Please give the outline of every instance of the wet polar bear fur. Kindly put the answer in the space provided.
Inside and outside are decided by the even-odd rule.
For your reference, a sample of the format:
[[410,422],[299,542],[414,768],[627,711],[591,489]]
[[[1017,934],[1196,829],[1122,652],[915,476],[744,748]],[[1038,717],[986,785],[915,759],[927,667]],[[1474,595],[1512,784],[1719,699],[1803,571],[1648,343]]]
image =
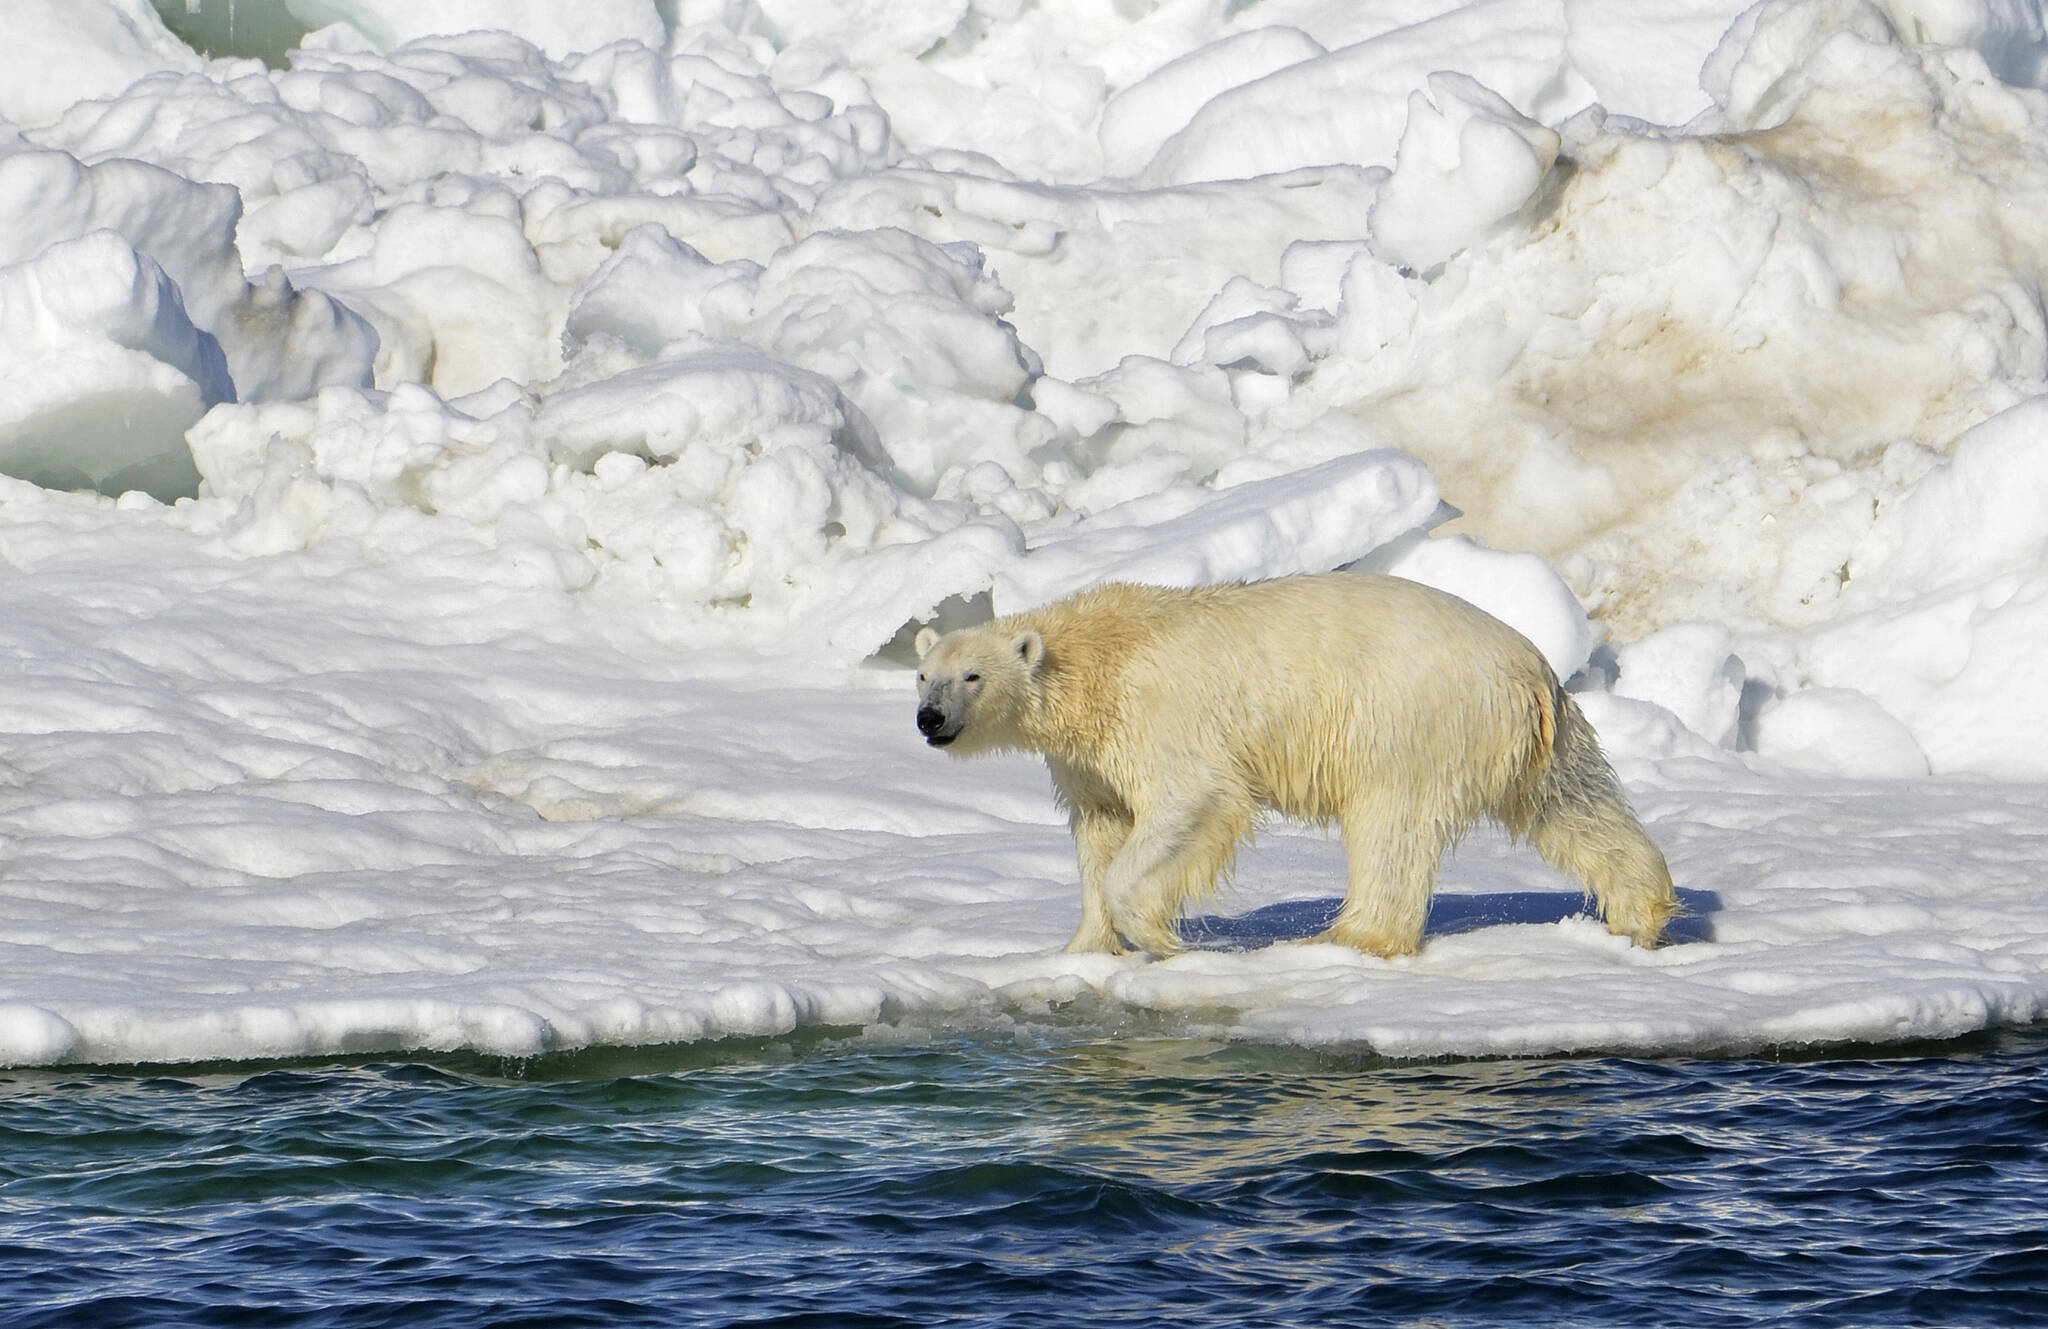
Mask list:
[[1441,856],[1481,817],[1490,817],[1591,890],[1611,932],[1654,947],[1676,904],[1665,860],[1632,813],[1587,721],[1536,648],[1511,628],[1460,598],[1399,578],[1343,572],[1195,589],[1107,584],[1041,608],[942,635],[928,628],[918,634],[920,700],[916,723],[930,744],[956,755],[1025,750],[1044,754],[1076,841],[1083,892],[1082,920],[1068,951],[1173,953],[1182,948],[1176,921],[1183,907],[1212,893],[1263,809],[1340,828],[1349,861],[1348,894],[1324,938],[1386,957],[1418,950]]

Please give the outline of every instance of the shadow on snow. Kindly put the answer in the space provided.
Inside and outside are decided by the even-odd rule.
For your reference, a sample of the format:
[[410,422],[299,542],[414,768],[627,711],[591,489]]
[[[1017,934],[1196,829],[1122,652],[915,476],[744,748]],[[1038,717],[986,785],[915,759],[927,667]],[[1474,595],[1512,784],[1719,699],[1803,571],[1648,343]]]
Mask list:
[[[1595,913],[1591,900],[1574,891],[1512,891],[1487,894],[1447,894],[1434,897],[1424,930],[1427,936],[1456,934],[1499,925],[1545,925]],[[1251,950],[1279,942],[1307,939],[1327,928],[1343,902],[1338,898],[1280,902],[1234,917],[1206,916],[1182,920],[1180,932],[1189,945],[1216,950]],[[1667,927],[1667,944],[1712,941],[1712,917],[1722,906],[1715,891],[1678,889],[1680,911]]]

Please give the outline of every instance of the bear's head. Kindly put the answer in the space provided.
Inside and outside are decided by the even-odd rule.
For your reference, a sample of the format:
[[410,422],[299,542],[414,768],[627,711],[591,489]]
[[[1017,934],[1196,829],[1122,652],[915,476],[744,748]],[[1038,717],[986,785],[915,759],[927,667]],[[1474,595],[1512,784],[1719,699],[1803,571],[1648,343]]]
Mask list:
[[929,627],[919,631],[914,644],[920,661],[917,727],[931,746],[947,748],[956,756],[1015,746],[1015,723],[1034,692],[1046,648],[1038,631],[990,623],[941,635]]

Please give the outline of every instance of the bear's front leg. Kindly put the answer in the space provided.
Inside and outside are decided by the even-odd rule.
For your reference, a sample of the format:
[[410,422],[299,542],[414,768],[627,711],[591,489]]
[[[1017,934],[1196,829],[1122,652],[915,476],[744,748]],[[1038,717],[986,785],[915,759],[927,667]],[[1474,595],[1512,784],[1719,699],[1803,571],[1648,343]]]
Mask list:
[[1119,936],[1157,957],[1171,956],[1184,948],[1176,923],[1185,902],[1211,894],[1219,875],[1230,865],[1237,843],[1250,823],[1250,809],[1234,809],[1212,794],[1193,793],[1164,799],[1137,817],[1132,832],[1110,864],[1103,887],[1110,924]]
[[1119,954],[1125,950],[1111,921],[1104,888],[1110,865],[1128,838],[1133,824],[1127,811],[1106,805],[1076,805],[1071,813],[1070,824],[1076,845],[1082,888],[1082,921],[1065,951]]

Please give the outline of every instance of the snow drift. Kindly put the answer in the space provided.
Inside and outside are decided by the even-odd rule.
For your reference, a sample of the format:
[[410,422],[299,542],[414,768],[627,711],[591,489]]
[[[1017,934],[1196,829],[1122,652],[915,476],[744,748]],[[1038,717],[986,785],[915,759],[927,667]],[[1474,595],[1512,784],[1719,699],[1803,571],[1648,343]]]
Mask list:
[[[1068,1018],[1105,1000],[1246,1036],[1367,1044],[1404,1055],[1926,1036],[2038,1017],[2043,992],[2038,790],[2048,719],[2029,667],[2048,642],[2047,41],[2038,4],[1791,0],[1641,9],[1597,0],[1154,7],[875,4],[844,13],[770,3],[606,3],[567,26],[552,5],[292,0],[309,34],[281,65],[191,51],[130,0],[27,4],[0,113],[0,344],[16,369],[0,393],[0,894],[0,1061],[133,1060],[462,1045],[515,1053],[890,1020]],[[1654,956],[1613,947],[1541,868],[1483,842],[1452,866],[1432,945],[1395,965],[1293,944],[1336,888],[1324,845],[1280,828],[1210,950],[1153,966],[1046,955],[1071,925],[1070,851],[1040,777],[1021,765],[932,770],[908,734],[889,669],[915,625],[1014,610],[1107,577],[1194,582],[1350,566],[1398,572],[1460,593],[1524,630],[1578,690],[1690,895],[1692,931]],[[39,74],[86,50],[90,75],[64,93]]]

